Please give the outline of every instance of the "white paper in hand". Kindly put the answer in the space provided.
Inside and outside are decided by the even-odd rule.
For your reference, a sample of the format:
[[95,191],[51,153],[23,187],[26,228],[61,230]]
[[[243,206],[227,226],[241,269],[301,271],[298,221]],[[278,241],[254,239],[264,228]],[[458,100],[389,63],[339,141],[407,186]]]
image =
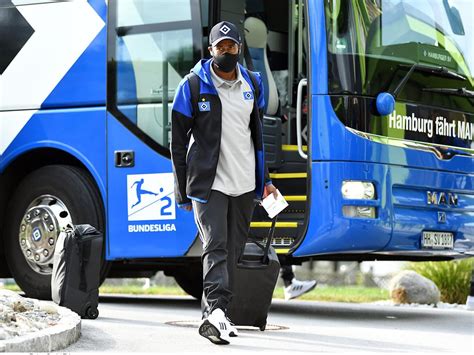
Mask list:
[[269,217],[273,218],[284,209],[288,206],[287,202],[281,194],[277,188],[277,191],[278,195],[276,199],[275,198],[273,193],[271,193],[262,201],[262,205],[267,212]]

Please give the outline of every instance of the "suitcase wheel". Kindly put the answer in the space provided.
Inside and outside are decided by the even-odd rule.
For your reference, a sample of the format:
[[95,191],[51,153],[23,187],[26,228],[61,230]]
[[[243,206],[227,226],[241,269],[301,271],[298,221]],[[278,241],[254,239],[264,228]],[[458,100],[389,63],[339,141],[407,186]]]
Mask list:
[[91,319],[96,319],[98,317],[99,313],[98,309],[96,308],[89,307],[86,311],[86,318]]
[[264,324],[259,327],[260,331],[264,331],[266,328],[266,324]]

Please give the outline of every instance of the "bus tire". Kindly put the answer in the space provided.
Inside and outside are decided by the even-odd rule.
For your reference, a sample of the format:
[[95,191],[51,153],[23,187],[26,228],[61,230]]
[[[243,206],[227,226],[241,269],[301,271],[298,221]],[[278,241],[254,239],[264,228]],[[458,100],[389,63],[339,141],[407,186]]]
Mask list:
[[[91,178],[83,169],[66,165],[50,165],[39,168],[27,175],[19,184],[9,201],[6,214],[5,243],[6,259],[11,272],[16,282],[28,297],[51,300],[51,280],[52,260],[56,239],[65,223],[72,224],[89,224],[101,231],[105,231],[104,213],[99,193]],[[105,260],[105,248],[103,248],[103,256],[101,262],[100,284],[104,281],[111,264]],[[32,240],[38,238],[37,242],[41,243],[41,247]],[[27,254],[34,255],[31,259],[27,260]]]
[[174,275],[174,277],[179,286],[187,293],[200,301],[203,291],[203,279],[202,268],[201,264],[184,268],[178,271]]

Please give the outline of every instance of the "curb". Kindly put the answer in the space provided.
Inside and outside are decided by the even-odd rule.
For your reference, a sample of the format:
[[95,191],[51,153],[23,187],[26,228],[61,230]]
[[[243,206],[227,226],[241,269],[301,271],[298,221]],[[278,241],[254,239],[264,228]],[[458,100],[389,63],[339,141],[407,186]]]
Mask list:
[[49,352],[63,349],[76,342],[79,338],[81,334],[81,318],[75,313],[64,307],[56,306],[61,318],[59,324],[40,330],[36,332],[13,338],[13,339],[0,340],[0,352]]

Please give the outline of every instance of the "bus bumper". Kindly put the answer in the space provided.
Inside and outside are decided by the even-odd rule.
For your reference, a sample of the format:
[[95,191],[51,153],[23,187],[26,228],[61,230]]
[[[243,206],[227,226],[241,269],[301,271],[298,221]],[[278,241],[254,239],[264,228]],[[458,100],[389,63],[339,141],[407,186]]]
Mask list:
[[[474,175],[374,163],[350,162],[313,162],[311,173],[311,202],[307,232],[303,240],[289,252],[296,257],[307,257],[328,254],[360,254],[381,255],[399,255],[402,260],[414,258],[421,256],[434,259],[438,257],[455,258],[474,254]],[[375,186],[375,198],[371,200],[353,199],[344,198],[341,191],[343,182],[348,180],[370,182]],[[422,240],[424,232],[453,233],[454,243],[452,249],[440,249],[424,247]],[[343,213],[344,206],[361,206],[375,209],[375,218],[349,217]]]

